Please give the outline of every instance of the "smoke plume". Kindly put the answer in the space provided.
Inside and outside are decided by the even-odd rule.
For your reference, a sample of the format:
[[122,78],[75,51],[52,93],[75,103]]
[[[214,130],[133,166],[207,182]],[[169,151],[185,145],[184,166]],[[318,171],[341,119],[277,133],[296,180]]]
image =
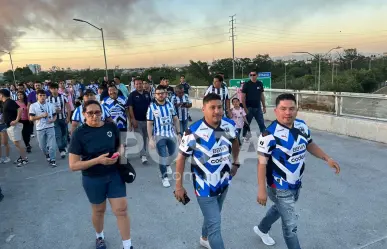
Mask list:
[[88,21],[98,27],[103,27],[105,35],[114,37],[120,39],[124,39],[123,30],[136,31],[141,30],[142,33],[150,32],[161,24],[168,22],[154,10],[154,0],[51,0],[0,0],[0,50],[11,51],[17,46],[16,40],[29,30],[40,30],[46,32],[50,32],[62,38],[74,38],[87,35],[92,36],[99,36],[93,28],[84,23],[77,23],[71,19],[78,18]]

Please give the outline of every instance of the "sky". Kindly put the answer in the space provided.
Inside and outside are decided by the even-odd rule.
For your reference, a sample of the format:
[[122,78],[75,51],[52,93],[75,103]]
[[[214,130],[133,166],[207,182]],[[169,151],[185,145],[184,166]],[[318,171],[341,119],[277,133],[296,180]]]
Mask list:
[[[261,0],[197,0],[193,1],[175,0],[117,0],[113,1],[97,0],[0,0],[0,50],[11,51],[15,68],[31,64],[40,64],[43,70],[47,70],[53,66],[76,69],[89,68],[104,68],[104,61],[101,32],[85,23],[75,22],[73,18],[85,19],[104,30],[108,68],[132,68],[168,65],[188,64],[190,59],[210,62],[217,59],[232,57],[232,43],[230,37],[230,16],[235,15],[235,57],[240,58],[248,57],[252,58],[259,54],[268,54],[272,57],[288,56],[296,58],[295,51],[306,51],[312,53],[325,53],[334,47],[357,48],[359,52],[381,54],[387,51],[387,2],[383,0],[273,0],[269,1]],[[0,52],[0,73],[10,69],[9,55]]]

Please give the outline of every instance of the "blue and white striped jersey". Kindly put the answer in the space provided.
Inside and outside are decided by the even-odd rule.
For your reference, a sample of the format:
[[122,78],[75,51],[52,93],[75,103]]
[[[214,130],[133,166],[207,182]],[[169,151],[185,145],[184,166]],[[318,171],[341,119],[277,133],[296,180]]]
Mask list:
[[98,86],[99,88],[98,84],[92,83],[94,84],[89,84],[86,88],[86,89],[90,89],[93,90],[93,91],[96,95],[98,92]]
[[12,100],[17,101],[18,100],[17,91],[10,91],[10,97]]
[[229,100],[229,93],[228,89],[225,85],[221,84],[223,85],[219,88],[214,87],[214,85],[209,86],[204,95],[205,96],[209,94],[210,93],[214,93],[220,96],[223,104],[223,109],[225,112],[226,115],[226,101]]
[[119,129],[127,129],[128,125],[127,117],[127,113],[126,110],[128,109],[127,100],[128,99],[123,96],[118,96],[115,100],[109,97],[105,98],[102,102],[102,105],[106,107],[109,111],[109,112],[113,119]]
[[[79,122],[81,124],[83,124],[85,120],[85,118],[82,112],[83,107],[82,105],[78,107],[74,110],[74,112],[72,116],[72,121]],[[111,116],[108,109],[105,106],[101,105],[102,109],[102,114],[101,118],[103,121],[110,117],[112,117]]]
[[230,159],[232,148],[232,141],[237,137],[235,123],[233,120],[226,118],[222,118],[221,122],[217,128],[213,128],[203,119],[200,120],[194,123],[184,132],[179,149],[182,154],[187,157],[192,157],[191,164],[191,170],[193,174],[193,181],[195,193],[198,196],[211,197],[220,195],[226,190],[231,182],[232,177],[230,173],[232,166]]
[[175,106],[176,111],[180,121],[184,121],[188,119],[188,108],[186,107],[177,107],[176,104],[184,103],[189,104],[193,103],[192,102],[189,97],[188,94],[185,94],[181,97],[179,97],[175,95],[173,95],[170,102]]
[[258,153],[269,158],[267,166],[267,185],[274,188],[285,189],[295,189],[300,187],[305,165],[304,163],[307,150],[307,145],[312,142],[311,134],[309,129],[303,120],[295,119],[292,129],[282,125],[277,121],[272,122],[262,134],[260,135],[258,143]]
[[147,113],[147,120],[149,121],[153,121],[153,130],[154,136],[173,137],[175,136],[176,132],[174,127],[174,123],[173,119],[175,115],[176,117],[176,112],[174,107],[172,103],[166,101],[164,105],[160,105],[156,102],[152,102],[149,107]]

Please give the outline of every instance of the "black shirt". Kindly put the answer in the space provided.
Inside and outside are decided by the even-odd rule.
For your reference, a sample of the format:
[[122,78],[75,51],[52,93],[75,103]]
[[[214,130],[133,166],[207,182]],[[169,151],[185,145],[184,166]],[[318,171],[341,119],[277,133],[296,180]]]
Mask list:
[[[120,144],[120,136],[119,131],[117,127],[114,123],[106,123],[100,127],[90,127],[85,123],[75,130],[72,136],[69,150],[69,154],[70,153],[80,156],[82,161],[90,160],[96,158],[105,153],[110,153],[109,156],[110,156],[117,151]],[[97,164],[87,169],[82,171],[82,174],[88,176],[100,176],[109,174],[117,170],[117,166],[113,165],[107,166],[108,165]]]
[[18,112],[19,106],[14,100],[11,100],[10,98],[6,100],[3,105],[3,111],[4,123],[8,126],[6,127],[10,127],[10,123],[15,120],[17,119]]
[[136,90],[131,93],[130,94],[128,98],[127,105],[133,107],[134,116],[137,121],[146,121],[146,114],[149,106],[151,102],[151,98],[149,92],[145,91],[144,90],[142,94]]
[[249,81],[245,83],[241,92],[246,94],[246,107],[259,108],[260,108],[261,104],[261,93],[264,92],[263,83],[260,81],[252,82],[250,79]]

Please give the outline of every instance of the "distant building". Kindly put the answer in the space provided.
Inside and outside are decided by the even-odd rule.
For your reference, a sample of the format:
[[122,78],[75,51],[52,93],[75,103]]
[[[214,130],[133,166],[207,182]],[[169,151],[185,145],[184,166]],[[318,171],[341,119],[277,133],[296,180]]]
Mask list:
[[39,74],[37,73],[41,72],[41,65],[37,64],[28,64],[27,66],[33,73],[34,74]]

